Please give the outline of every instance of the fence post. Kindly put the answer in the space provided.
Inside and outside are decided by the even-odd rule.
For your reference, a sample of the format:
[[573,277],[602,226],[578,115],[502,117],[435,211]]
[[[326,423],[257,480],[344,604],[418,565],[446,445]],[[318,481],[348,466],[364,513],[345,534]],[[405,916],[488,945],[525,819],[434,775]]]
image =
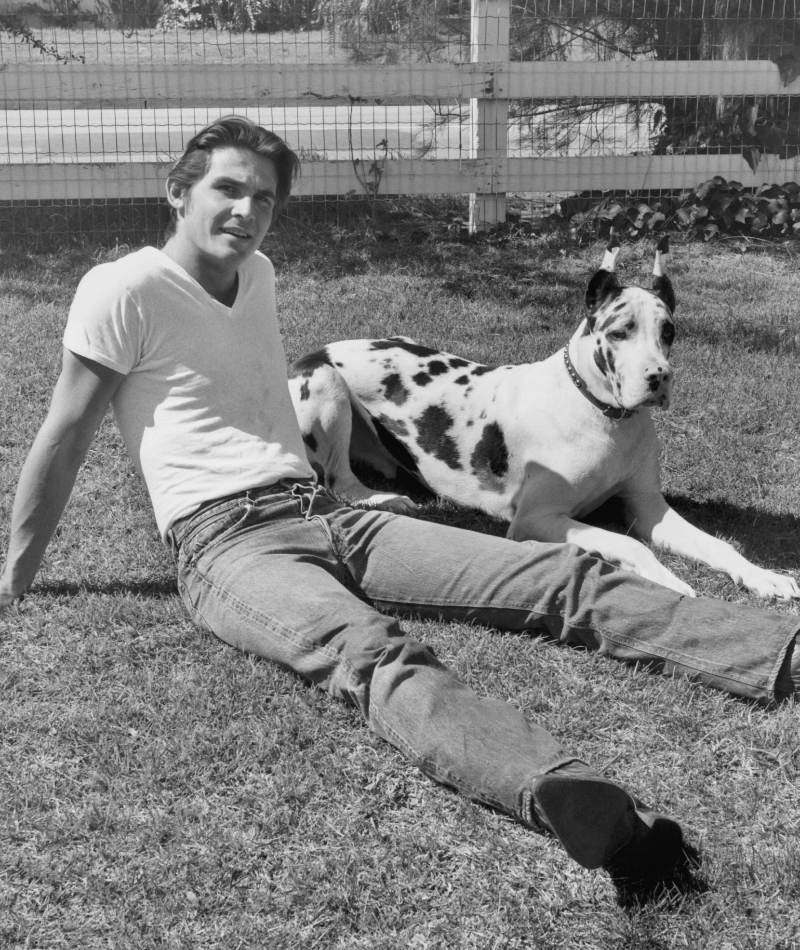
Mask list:
[[[471,59],[473,63],[504,63],[509,61],[509,40],[510,0],[471,0]],[[490,98],[471,99],[470,121],[471,125],[470,158],[490,158],[494,172],[501,160],[507,157],[507,133],[508,103],[506,99]],[[506,195],[494,192],[487,194],[471,194],[470,200],[469,230],[473,232],[491,228],[506,221]],[[491,90],[493,97],[499,91],[495,80]]]

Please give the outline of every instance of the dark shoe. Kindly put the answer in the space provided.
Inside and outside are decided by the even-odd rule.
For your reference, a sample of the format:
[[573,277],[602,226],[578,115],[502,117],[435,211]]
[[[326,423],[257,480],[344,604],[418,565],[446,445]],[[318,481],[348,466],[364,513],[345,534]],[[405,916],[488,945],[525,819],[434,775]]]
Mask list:
[[683,834],[679,823],[644,806],[618,785],[587,769],[583,772],[573,773],[558,771],[541,776],[534,785],[533,796],[537,813],[560,841],[571,858],[584,867],[591,869],[601,867],[620,877],[637,875],[641,871],[649,876],[669,874],[684,854]]
[[549,829],[559,840],[570,857],[585,868],[593,869],[604,865],[611,857],[632,840],[636,827],[635,803],[629,794],[619,786],[588,770],[583,774],[548,773],[538,778],[534,785],[533,796],[537,814],[541,816]]

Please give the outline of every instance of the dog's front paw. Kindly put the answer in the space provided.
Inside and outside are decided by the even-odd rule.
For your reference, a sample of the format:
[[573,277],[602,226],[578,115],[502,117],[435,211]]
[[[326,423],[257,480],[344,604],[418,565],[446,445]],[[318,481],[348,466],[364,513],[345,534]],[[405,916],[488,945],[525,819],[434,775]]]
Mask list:
[[699,595],[691,586],[683,581],[659,561],[657,557],[647,548],[639,542],[627,537],[623,540],[627,543],[624,552],[625,556],[619,562],[622,567],[632,570],[646,579],[675,591],[685,597],[695,598]]
[[407,515],[414,515],[418,510],[418,505],[407,496],[388,493],[374,493],[367,501],[369,507],[376,508],[398,514]]
[[693,598],[699,597],[697,592],[688,584],[683,581],[662,565],[658,563],[658,569],[651,569],[649,566],[638,571],[645,578],[675,591],[683,596]]
[[743,573],[741,578],[733,577],[737,582],[742,584],[759,597],[784,601],[800,598],[800,587],[795,579],[787,574],[780,574],[753,566],[751,566],[751,570]]

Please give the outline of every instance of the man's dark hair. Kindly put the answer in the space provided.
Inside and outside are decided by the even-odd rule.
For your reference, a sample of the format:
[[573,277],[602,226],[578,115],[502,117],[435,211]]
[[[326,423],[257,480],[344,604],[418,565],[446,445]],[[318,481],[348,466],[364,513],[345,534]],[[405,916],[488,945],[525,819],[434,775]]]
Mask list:
[[[169,173],[167,181],[179,184],[183,191],[187,191],[206,174],[214,150],[227,147],[235,147],[247,149],[273,162],[277,172],[276,211],[280,211],[288,201],[293,183],[299,174],[300,164],[298,157],[280,137],[240,115],[228,115],[215,120],[194,135]],[[175,222],[175,209],[172,209],[171,230]]]

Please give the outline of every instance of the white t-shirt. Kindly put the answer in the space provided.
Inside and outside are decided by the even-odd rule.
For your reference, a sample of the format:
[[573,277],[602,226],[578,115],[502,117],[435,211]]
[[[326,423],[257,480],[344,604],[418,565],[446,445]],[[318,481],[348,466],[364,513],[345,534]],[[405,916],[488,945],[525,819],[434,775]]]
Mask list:
[[247,489],[270,485],[284,477],[313,478],[288,390],[286,360],[277,323],[273,264],[259,252],[239,267],[237,297],[231,309],[216,301],[187,272],[162,252],[150,246],[116,261],[94,267],[81,281],[70,310],[63,343],[71,351],[126,375],[111,404],[128,451],[148,489],[163,539],[174,521],[194,512],[202,503]]

